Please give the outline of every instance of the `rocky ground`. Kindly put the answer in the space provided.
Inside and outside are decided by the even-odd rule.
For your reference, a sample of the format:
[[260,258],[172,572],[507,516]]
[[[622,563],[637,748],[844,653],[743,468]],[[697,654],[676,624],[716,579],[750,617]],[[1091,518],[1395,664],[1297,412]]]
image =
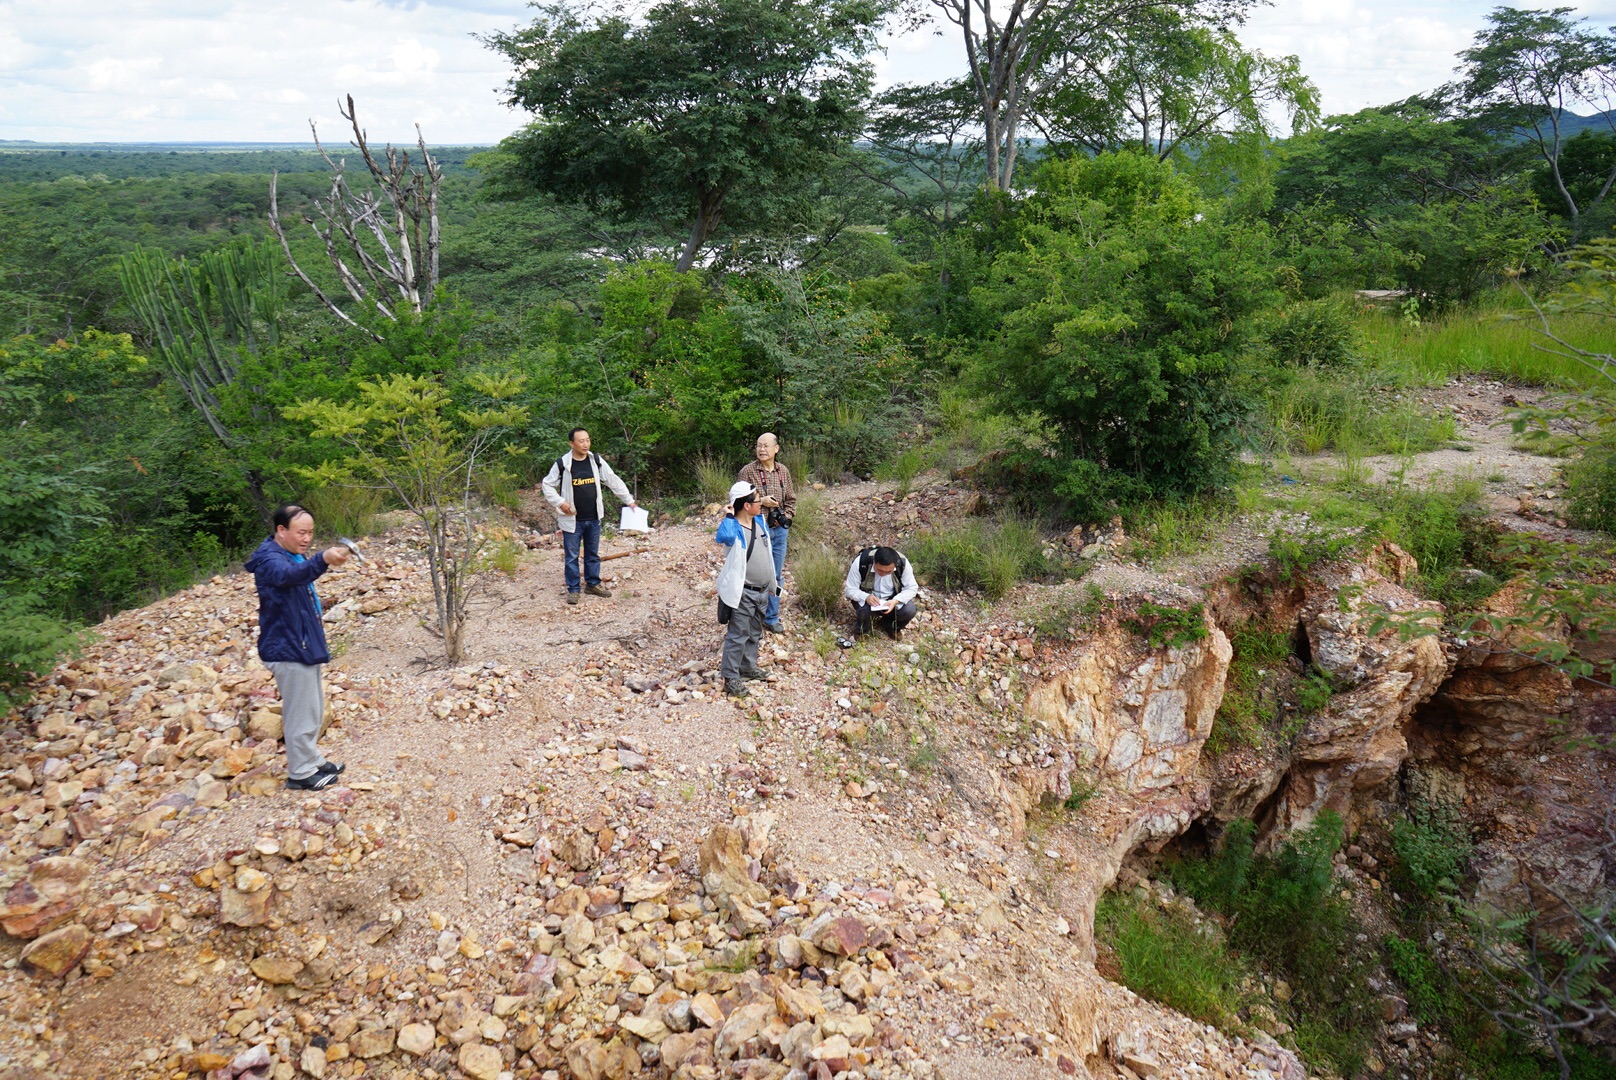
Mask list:
[[[0,721],[0,1078],[393,1077],[763,1078],[1304,1077],[1299,1061],[1253,1024],[1251,1039],[1229,1036],[1140,999],[1094,969],[1093,906],[1133,854],[1166,844],[1200,815],[1264,814],[1269,829],[1305,822],[1326,804],[1374,826],[1375,801],[1406,761],[1514,826],[1489,853],[1506,893],[1534,852],[1580,827],[1497,798],[1453,747],[1497,744],[1494,772],[1569,776],[1570,762],[1537,748],[1572,696],[1533,672],[1495,671],[1435,643],[1365,630],[1365,603],[1408,607],[1406,555],[1391,549],[1266,601],[1345,687],[1282,755],[1228,755],[1215,769],[1200,760],[1231,657],[1222,623],[1251,601],[1226,571],[1253,558],[1262,528],[1189,567],[1136,566],[1114,528],[1074,533],[1053,554],[1091,567],[1083,582],[1021,588],[999,603],[931,593],[903,643],[873,640],[843,653],[821,632],[767,637],[762,657],[771,674],[737,702],[719,692],[710,520],[607,541],[610,598],[563,604],[559,547],[540,526],[513,577],[495,577],[477,603],[467,664],[440,666],[418,536],[402,523],[366,544],[370,559],[321,579],[333,644],[325,752],[348,765],[343,785],[317,794],[286,791],[273,684],[253,653],[257,607],[250,577],[234,573],[106,622],[84,654],[43,679],[33,705]],[[973,508],[966,485],[931,476],[905,498],[870,483],[825,491],[825,535],[838,549],[939,524]],[[1111,596],[1204,601],[1205,633],[1192,642],[1148,647],[1110,621],[1079,615],[1089,583]],[[1385,884],[1372,855],[1354,847],[1341,879],[1367,895]],[[1520,493],[1552,491],[1535,458],[1505,467]],[[1411,1043],[1387,1055],[1409,1075],[1420,1054]],[[1047,633],[1051,610],[1071,613],[1070,633]],[[1061,808],[1077,785],[1093,793],[1079,813]]]
[[[563,606],[558,551],[547,538],[484,596],[472,635],[474,662],[440,668],[423,621],[431,600],[415,536],[401,527],[370,543],[371,562],[330,573],[320,584],[338,657],[330,667],[327,754],[348,764],[343,785],[317,794],[286,791],[272,682],[253,654],[256,608],[250,576],[227,575],[106,622],[84,654],[42,681],[36,702],[0,727],[0,927],[0,1077],[579,1076],[919,1077],[1116,1076],[1300,1077],[1289,1051],[1224,1035],[1152,1005],[1095,975],[1083,911],[1062,912],[1062,882],[1081,853],[1053,840],[1029,846],[997,772],[1022,766],[1020,702],[1050,659],[1015,616],[1025,596],[988,610],[973,602],[931,599],[908,641],[819,654],[805,636],[770,638],[763,657],[773,673],[739,703],[719,695],[711,582],[718,562],[706,522],[656,531],[643,553],[606,563],[616,598]],[[883,530],[951,511],[964,491],[943,482],[900,502],[868,486],[829,493],[840,522]]]

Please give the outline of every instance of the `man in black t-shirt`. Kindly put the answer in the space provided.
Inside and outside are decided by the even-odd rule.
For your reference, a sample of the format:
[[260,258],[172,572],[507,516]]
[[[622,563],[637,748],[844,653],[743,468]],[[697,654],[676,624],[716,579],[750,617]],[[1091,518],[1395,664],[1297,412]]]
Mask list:
[[[586,429],[576,428],[568,435],[572,451],[556,461],[541,483],[545,498],[556,511],[558,527],[562,534],[565,557],[565,576],[568,604],[579,604],[581,588],[593,595],[609,598],[612,594],[600,584],[599,545],[603,503],[599,488],[604,483],[626,506],[637,506],[637,501],[601,456],[590,453],[590,436]],[[583,574],[579,573],[578,560],[581,548],[584,558]]]

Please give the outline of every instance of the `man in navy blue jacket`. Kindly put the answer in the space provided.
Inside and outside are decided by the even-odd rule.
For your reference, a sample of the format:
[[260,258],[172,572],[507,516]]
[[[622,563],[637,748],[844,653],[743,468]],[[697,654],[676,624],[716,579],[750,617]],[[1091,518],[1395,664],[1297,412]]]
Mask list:
[[331,659],[324,635],[321,604],[312,584],[331,567],[344,565],[350,554],[347,547],[335,546],[307,557],[315,529],[311,513],[294,504],[278,507],[273,516],[274,533],[249,558],[244,567],[254,574],[260,605],[259,656],[273,674],[282,702],[283,735],[288,767],[288,788],[319,791],[333,783],[345,766],[325,759],[316,745],[325,713],[320,668]]

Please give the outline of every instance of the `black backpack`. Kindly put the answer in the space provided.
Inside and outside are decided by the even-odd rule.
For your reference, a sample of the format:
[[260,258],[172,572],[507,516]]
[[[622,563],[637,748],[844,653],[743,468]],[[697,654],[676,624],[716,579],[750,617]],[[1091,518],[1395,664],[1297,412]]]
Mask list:
[[[861,588],[864,588],[865,579],[870,579],[870,586],[873,586],[872,572],[874,563],[874,557],[877,547],[869,547],[859,552],[858,573]],[[900,592],[901,590],[903,577],[907,567],[906,559],[901,553],[897,553],[898,557],[894,572],[894,578]]]

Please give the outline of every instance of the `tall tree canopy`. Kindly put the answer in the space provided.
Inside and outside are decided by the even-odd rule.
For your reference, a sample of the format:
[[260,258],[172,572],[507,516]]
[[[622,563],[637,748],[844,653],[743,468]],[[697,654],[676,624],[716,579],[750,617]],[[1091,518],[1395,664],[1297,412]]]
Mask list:
[[1054,141],[1075,143],[1094,154],[1131,144],[1164,159],[1191,147],[1205,148],[1216,142],[1264,143],[1275,133],[1270,112],[1284,112],[1294,132],[1304,131],[1319,120],[1318,92],[1293,56],[1275,58],[1244,48],[1233,33],[1202,18],[1197,12],[1162,6],[1111,30],[1080,51],[1059,56],[1060,67],[1071,74],[1034,106],[1033,121]]
[[1488,15],[1488,27],[1478,33],[1471,48],[1460,53],[1460,78],[1451,90],[1472,114],[1486,118],[1494,127],[1519,129],[1543,160],[1554,192],[1564,205],[1573,243],[1584,233],[1583,216],[1603,202],[1616,182],[1616,161],[1593,192],[1580,194],[1563,173],[1567,123],[1578,110],[1589,109],[1607,130],[1616,131],[1616,118],[1611,111],[1616,102],[1616,30],[1604,33],[1588,28],[1586,19],[1573,18],[1573,7],[1529,11],[1501,6]]
[[1257,0],[928,0],[961,31],[986,144],[986,181],[990,190],[1010,189],[1024,123],[1055,91],[1068,84],[1084,57],[1128,27],[1138,25],[1144,18],[1165,12],[1188,13],[1214,27],[1239,21]]
[[873,0],[699,0],[658,4],[639,23],[617,14],[595,19],[563,6],[550,7],[526,30],[489,36],[487,43],[515,63],[509,101],[536,114],[536,122],[505,141],[516,177],[536,189],[620,218],[675,217],[689,225],[677,269],[688,270],[721,221],[736,225],[763,214],[770,200],[825,171],[861,128],[873,72],[864,57],[872,48],[881,10]]

